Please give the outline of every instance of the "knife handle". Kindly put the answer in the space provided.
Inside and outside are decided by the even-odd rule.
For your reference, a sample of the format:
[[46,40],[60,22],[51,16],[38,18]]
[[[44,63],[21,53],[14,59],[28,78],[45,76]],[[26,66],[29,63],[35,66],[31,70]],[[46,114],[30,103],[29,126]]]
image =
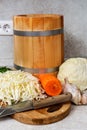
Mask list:
[[65,103],[63,102],[71,101],[72,95],[69,93],[65,94],[62,94],[57,96],[49,97],[44,100],[37,101],[33,101],[33,105],[34,109],[42,108],[53,105],[60,103]]

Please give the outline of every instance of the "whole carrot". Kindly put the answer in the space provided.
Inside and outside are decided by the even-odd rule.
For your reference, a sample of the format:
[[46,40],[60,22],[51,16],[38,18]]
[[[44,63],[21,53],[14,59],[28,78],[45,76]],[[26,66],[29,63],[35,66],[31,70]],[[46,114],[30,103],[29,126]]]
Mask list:
[[49,74],[42,74],[38,76],[42,85],[42,86],[47,94],[50,96],[54,96],[59,95],[62,91],[62,87],[61,83],[56,77]]

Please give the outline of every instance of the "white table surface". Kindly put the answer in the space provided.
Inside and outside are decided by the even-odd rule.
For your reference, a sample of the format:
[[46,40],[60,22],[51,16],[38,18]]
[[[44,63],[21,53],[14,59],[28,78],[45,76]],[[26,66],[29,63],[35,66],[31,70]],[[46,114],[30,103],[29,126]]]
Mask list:
[[[15,120],[10,117],[5,117],[7,118],[0,119],[0,130],[87,130],[87,108],[86,104],[85,106],[78,106],[72,105],[71,110],[71,111],[67,117],[62,120],[58,122],[46,125],[29,125],[21,123]],[[7,65],[9,64],[12,65],[12,62],[8,62],[12,60],[3,60],[1,61],[0,59],[1,63],[0,61],[0,66]]]

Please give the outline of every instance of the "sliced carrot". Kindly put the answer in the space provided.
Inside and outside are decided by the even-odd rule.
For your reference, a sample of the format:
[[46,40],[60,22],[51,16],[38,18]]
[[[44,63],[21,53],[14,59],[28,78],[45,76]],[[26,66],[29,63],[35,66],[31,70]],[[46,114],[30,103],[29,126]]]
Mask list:
[[42,86],[47,94],[50,96],[54,96],[59,95],[62,91],[62,87],[61,83],[55,76],[48,74],[42,74],[38,76],[42,85]]

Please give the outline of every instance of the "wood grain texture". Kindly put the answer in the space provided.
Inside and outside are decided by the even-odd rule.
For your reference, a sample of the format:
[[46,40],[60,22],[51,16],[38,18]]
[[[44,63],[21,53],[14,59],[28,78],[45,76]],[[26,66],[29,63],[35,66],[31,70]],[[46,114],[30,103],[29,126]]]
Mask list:
[[[59,35],[47,36],[34,36],[36,37],[28,36],[29,37],[23,36],[18,36],[14,35],[14,63],[17,65],[28,68],[47,68],[51,68],[59,66],[64,60],[64,43],[63,34],[57,34]],[[41,14],[33,14],[31,15],[24,15],[14,16],[14,30],[25,31],[43,31],[59,29],[63,28],[63,16],[59,15]]]
[[28,111],[14,114],[13,116],[12,114],[12,118],[13,118],[18,121],[26,124],[32,124],[36,125],[34,124],[39,125],[44,124],[48,124],[59,121],[66,117],[69,113],[71,109],[71,103],[67,102],[69,103],[65,103],[60,106],[57,105],[56,109],[55,106],[50,107],[52,108],[49,107],[41,109]]

